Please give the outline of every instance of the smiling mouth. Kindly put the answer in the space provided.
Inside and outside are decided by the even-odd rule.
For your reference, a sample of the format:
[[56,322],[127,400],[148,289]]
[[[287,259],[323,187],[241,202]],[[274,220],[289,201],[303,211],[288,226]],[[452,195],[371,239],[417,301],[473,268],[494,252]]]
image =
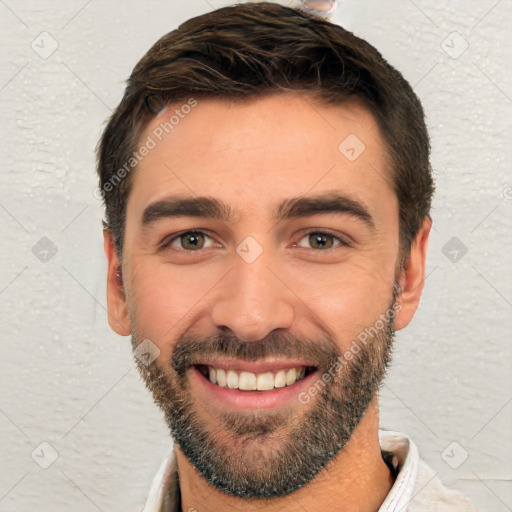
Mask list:
[[268,371],[259,373],[255,373],[247,371],[239,371],[231,369],[218,368],[210,365],[195,365],[195,368],[207,379],[213,384],[217,386],[234,390],[249,391],[269,391],[280,388],[288,387],[293,385],[315,371],[317,368],[310,366],[302,366],[278,369],[274,371]]

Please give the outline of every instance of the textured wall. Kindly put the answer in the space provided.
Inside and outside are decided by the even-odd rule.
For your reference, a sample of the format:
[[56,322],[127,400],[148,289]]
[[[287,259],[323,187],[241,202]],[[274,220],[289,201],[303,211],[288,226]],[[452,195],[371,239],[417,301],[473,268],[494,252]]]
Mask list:
[[[183,20],[229,2],[208,0],[137,1],[41,1],[1,0],[0,5],[1,48],[0,59],[0,229],[0,306],[3,338],[0,362],[0,511],[139,511],[151,480],[170,442],[164,422],[138,377],[132,359],[129,340],[115,335],[108,328],[105,310],[105,269],[101,232],[102,205],[92,194],[96,186],[93,151],[105,119],[122,96],[123,83],[134,65],[155,40]],[[399,335],[393,367],[382,392],[382,427],[404,431],[416,440],[422,456],[448,484],[463,491],[485,509],[497,512],[512,510],[511,467],[512,386],[511,367],[511,219],[512,199],[511,154],[511,0],[449,1],[401,0],[385,1],[349,0],[342,2],[333,19],[371,41],[413,83],[428,113],[437,183],[425,294],[413,324]]]

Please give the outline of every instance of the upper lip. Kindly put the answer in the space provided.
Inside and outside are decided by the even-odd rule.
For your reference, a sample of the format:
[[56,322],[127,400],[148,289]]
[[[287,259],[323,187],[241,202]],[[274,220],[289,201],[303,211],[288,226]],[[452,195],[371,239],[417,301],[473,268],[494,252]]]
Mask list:
[[243,371],[254,373],[260,373],[277,371],[283,369],[306,367],[313,367],[314,365],[308,361],[304,361],[284,359],[272,359],[261,361],[253,361],[251,362],[233,359],[222,358],[206,359],[195,364],[195,366],[203,365],[226,370]]

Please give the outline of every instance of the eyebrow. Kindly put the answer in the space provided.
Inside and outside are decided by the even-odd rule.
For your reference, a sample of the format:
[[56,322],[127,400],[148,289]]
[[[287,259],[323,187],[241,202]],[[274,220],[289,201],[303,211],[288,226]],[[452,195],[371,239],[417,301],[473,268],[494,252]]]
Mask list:
[[277,220],[281,220],[311,216],[316,214],[335,213],[347,214],[356,218],[362,221],[374,230],[375,224],[372,216],[369,210],[360,200],[344,195],[335,193],[326,194],[289,199],[284,201],[279,207],[275,216]]
[[[375,223],[367,207],[361,201],[351,197],[334,193],[287,199],[280,204],[273,215],[274,219],[279,221],[328,213],[336,213],[347,214],[361,220],[371,228],[375,229]],[[163,218],[184,216],[217,219],[228,222],[233,220],[234,212],[228,205],[217,199],[209,197],[189,197],[173,196],[148,205],[145,209],[142,216],[142,225],[145,227]]]
[[142,225],[146,226],[162,218],[171,217],[184,216],[210,218],[228,221],[232,218],[232,213],[230,207],[218,200],[207,197],[170,197],[149,205],[144,211],[142,217]]

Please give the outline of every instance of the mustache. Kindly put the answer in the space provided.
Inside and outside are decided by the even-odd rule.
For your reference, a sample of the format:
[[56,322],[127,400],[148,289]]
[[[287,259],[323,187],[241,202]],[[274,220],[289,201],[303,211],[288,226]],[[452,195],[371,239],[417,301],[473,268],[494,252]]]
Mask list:
[[252,362],[271,358],[304,360],[321,369],[327,369],[341,354],[334,340],[324,337],[316,340],[303,336],[275,333],[271,333],[261,340],[248,342],[241,341],[234,335],[226,335],[220,334],[207,337],[198,337],[184,336],[178,340],[171,358],[171,366],[180,377],[184,377],[187,370],[197,364],[207,364],[211,360],[220,356],[248,362]]

